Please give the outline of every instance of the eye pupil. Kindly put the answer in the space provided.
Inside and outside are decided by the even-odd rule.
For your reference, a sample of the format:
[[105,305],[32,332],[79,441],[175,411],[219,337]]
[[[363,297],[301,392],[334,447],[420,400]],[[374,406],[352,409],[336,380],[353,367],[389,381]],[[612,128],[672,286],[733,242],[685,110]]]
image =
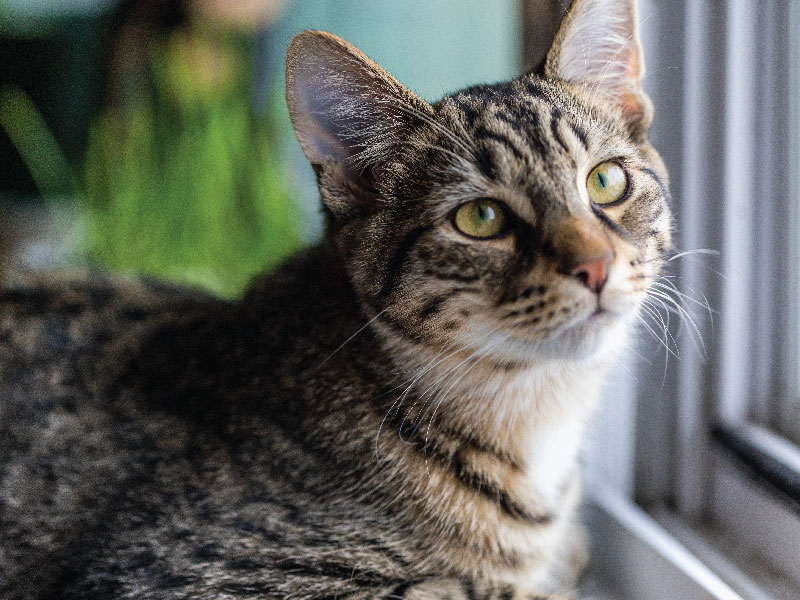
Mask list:
[[607,179],[605,175],[601,173],[597,174],[598,178],[598,182],[599,184],[602,188],[606,188],[608,183],[607,184]]

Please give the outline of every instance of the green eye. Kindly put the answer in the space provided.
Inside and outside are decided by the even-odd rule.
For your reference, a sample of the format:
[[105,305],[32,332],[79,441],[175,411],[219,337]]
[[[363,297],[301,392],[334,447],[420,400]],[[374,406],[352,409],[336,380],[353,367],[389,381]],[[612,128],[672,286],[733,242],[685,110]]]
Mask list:
[[618,163],[609,161],[602,163],[594,168],[591,172],[587,181],[587,189],[590,200],[594,203],[600,205],[604,205],[611,204],[621,199],[625,194],[628,188],[628,178],[626,172]]
[[488,199],[480,199],[463,204],[458,209],[454,218],[454,224],[458,230],[468,236],[478,238],[487,238],[495,236],[503,231],[506,221],[505,211],[500,204]]

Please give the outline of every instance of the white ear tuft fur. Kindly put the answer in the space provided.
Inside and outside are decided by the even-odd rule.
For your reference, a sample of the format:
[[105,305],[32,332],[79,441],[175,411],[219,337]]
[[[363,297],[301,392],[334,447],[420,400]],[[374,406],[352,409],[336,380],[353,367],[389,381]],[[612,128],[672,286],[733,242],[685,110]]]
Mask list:
[[635,129],[646,131],[650,124],[651,110],[649,100],[643,92],[641,84],[645,69],[643,55],[639,37],[638,13],[636,0],[575,0],[561,25],[545,64],[545,76],[563,79],[568,82],[585,85],[594,97],[605,99],[617,105],[625,117]]

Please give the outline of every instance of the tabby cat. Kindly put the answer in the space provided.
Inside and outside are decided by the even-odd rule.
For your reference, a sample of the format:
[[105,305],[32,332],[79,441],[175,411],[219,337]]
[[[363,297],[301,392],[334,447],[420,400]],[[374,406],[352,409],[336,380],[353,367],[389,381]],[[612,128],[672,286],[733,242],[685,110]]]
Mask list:
[[575,0],[540,70],[506,83],[468,88],[429,105],[345,41],[326,32],[308,31],[295,36],[287,52],[287,99],[296,135],[317,176],[328,227],[324,241],[255,283],[243,299],[232,303],[152,281],[102,278],[17,280],[0,297],[0,598],[320,598],[498,599],[570,597],[585,559],[584,536],[574,514],[581,495],[576,455],[607,366],[617,353],[670,244],[667,173],[647,137],[652,107],[641,89],[643,66],[634,0]]

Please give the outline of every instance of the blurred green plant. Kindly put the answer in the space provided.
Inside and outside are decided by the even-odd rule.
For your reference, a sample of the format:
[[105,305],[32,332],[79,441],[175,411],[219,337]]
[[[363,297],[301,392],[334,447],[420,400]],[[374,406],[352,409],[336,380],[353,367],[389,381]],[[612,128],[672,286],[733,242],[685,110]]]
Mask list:
[[90,131],[83,178],[88,216],[88,252],[95,261],[114,270],[140,272],[204,287],[224,296],[236,296],[254,275],[271,267],[298,247],[298,237],[286,179],[282,170],[285,160],[269,121],[254,114],[243,57],[247,54],[243,39],[232,35],[223,44],[207,45],[202,31],[177,31],[151,48],[152,93],[139,95],[124,109],[108,109],[97,119]]
[[30,101],[20,90],[8,88],[0,98],[0,124],[8,131],[46,200],[76,189],[86,234],[79,251],[100,266],[122,272],[150,275],[200,287],[227,298],[238,295],[254,275],[269,269],[299,247],[299,238],[285,173],[284,151],[268,120],[254,114],[241,37],[210,48],[196,32],[176,31],[150,48],[152,86],[125,106],[106,108],[92,124],[81,176],[74,178],[52,137]]

